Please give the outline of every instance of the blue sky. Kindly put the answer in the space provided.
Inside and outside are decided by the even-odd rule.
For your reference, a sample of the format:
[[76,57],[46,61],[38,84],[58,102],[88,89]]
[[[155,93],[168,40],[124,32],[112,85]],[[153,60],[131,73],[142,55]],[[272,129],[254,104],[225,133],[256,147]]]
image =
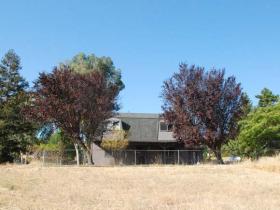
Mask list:
[[161,101],[159,97],[163,81],[171,76],[178,68],[178,63],[183,62],[209,67],[226,68],[227,75],[235,75],[255,104],[254,96],[260,92],[263,87],[267,87],[276,93],[280,94],[280,1],[264,0],[159,0],[125,0],[110,1],[76,0],[50,0],[46,1],[30,0],[17,0],[1,1],[0,24],[0,52],[1,58],[8,49],[13,49],[21,56],[23,69],[22,74],[30,82],[35,80],[41,71],[51,71],[53,66],[72,57],[79,52],[93,53],[99,56],[110,56],[113,60],[116,67],[121,69],[124,82],[126,86],[120,97],[123,112],[161,112]]

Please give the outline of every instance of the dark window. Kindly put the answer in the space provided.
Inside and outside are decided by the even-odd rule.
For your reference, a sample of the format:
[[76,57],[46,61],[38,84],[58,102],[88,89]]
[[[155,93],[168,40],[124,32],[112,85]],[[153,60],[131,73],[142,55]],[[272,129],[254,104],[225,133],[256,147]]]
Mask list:
[[173,125],[171,124],[167,124],[163,122],[160,122],[160,131],[164,131],[171,132],[172,131]]
[[160,131],[167,131],[168,129],[168,127],[166,123],[162,122],[160,122]]

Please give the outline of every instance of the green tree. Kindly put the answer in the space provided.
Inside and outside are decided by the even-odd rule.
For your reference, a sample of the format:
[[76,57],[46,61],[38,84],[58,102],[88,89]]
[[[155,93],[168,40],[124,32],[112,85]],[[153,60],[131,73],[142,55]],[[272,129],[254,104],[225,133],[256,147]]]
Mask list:
[[20,74],[19,72],[21,69],[19,56],[12,50],[9,50],[5,55],[1,61],[0,66],[0,162],[12,162],[21,152],[25,153],[28,149],[35,139],[34,135],[35,131],[35,125],[24,120],[23,116],[21,113],[22,107],[28,102],[29,98],[28,91],[27,93],[28,84]]
[[76,72],[78,73],[85,74],[89,73],[93,71],[100,71],[106,78],[109,84],[110,83],[118,86],[120,91],[125,87],[124,84],[121,79],[121,71],[115,67],[113,62],[110,57],[104,57],[106,56],[101,57],[97,57],[93,54],[86,55],[85,53],[80,53],[75,56],[69,61],[65,63],[62,63],[61,66],[68,65]]
[[261,92],[261,94],[256,96],[259,100],[258,106],[260,107],[264,107],[273,105],[278,102],[279,98],[279,96],[278,95],[274,95],[271,90],[270,90],[266,88],[264,88]]
[[74,150],[74,148],[73,144],[70,143],[71,141],[65,134],[64,132],[58,129],[59,130],[53,131],[55,132],[51,134],[47,140],[48,141],[42,141],[41,144],[37,145],[35,145],[35,150],[41,150],[52,151],[56,151],[62,153],[64,153],[65,150]]
[[229,142],[228,147],[232,154],[239,155],[251,158],[256,159],[263,155],[267,155],[273,153],[272,148],[272,144],[275,142],[280,141],[280,103],[273,106],[261,107],[254,110],[244,119],[240,121],[240,132],[238,136],[236,141]]
[[253,110],[253,106],[251,101],[248,95],[246,94],[248,93],[243,92],[242,95],[243,106],[242,104],[243,115],[242,118],[244,118]]

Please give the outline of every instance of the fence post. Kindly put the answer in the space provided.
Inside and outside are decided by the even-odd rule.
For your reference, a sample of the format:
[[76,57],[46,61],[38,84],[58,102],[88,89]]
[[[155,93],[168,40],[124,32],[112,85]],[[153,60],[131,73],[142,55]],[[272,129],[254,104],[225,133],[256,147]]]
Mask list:
[[196,163],[195,151],[193,151],[193,164],[197,164]]
[[43,167],[45,164],[45,149],[43,152]]
[[134,163],[136,166],[136,150],[134,150]]
[[178,149],[177,162],[178,166],[180,163],[180,156],[179,151]]

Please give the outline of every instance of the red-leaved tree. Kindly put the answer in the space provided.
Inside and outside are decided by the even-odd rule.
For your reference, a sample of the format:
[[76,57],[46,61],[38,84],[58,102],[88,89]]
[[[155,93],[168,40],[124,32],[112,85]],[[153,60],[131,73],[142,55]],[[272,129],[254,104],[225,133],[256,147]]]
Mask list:
[[99,71],[93,71],[87,74],[82,74],[76,73],[66,66],[63,66],[59,68],[54,68],[53,72],[48,74],[44,73],[40,74],[39,79],[35,82],[33,97],[31,104],[25,109],[25,113],[28,118],[35,121],[43,123],[49,122],[54,123],[57,127],[62,129],[73,141],[73,143],[77,144],[87,153],[88,164],[92,164],[92,151],[91,144],[98,139],[102,138],[103,126],[107,119],[113,116],[114,111],[118,109],[117,98],[120,89],[114,84],[109,82],[108,81],[103,73]]
[[179,73],[175,73],[170,79],[164,82],[162,96],[164,103],[162,107],[164,114],[164,118],[170,123],[174,124],[174,135],[177,140],[183,142],[187,145],[207,145],[214,153],[219,163],[223,164],[221,153],[221,146],[230,139],[234,138],[237,133],[238,127],[237,122],[243,114],[243,102],[242,91],[240,85],[233,76],[226,78],[224,70],[219,70],[213,69],[207,72],[203,68],[195,66],[189,66],[186,64],[179,65]]

